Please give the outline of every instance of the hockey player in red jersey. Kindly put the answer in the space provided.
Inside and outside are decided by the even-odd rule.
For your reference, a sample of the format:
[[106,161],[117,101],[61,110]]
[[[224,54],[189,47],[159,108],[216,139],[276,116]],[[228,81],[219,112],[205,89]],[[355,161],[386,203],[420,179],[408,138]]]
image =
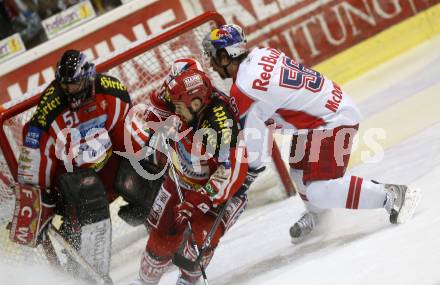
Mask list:
[[43,92],[38,105],[32,117],[23,130],[24,140],[18,163],[18,184],[16,188],[16,209],[12,224],[10,237],[15,242],[30,246],[36,246],[43,241],[43,245],[48,245],[45,233],[54,214],[60,214],[64,219],[59,231],[97,271],[108,276],[111,248],[111,227],[109,205],[118,195],[122,195],[127,201],[141,206],[149,194],[146,187],[137,187],[143,189],[125,189],[123,181],[127,166],[120,170],[121,157],[114,154],[113,151],[125,151],[124,136],[131,137],[132,151],[138,151],[148,139],[148,133],[143,131],[140,124],[135,120],[125,121],[131,106],[131,100],[126,88],[119,80],[111,76],[96,73],[94,64],[86,60],[86,55],[76,50],[68,50],[62,56],[57,66],[55,78]]
[[[159,93],[151,95],[152,108],[147,116],[152,121],[176,119],[176,114],[181,120],[174,132],[180,136],[172,135],[169,159],[170,163],[169,172],[155,201],[147,221],[150,226],[148,242],[142,257],[138,279],[131,284],[158,284],[161,277],[171,263],[172,259],[183,239],[183,232],[191,222],[193,233],[193,238],[200,249],[207,234],[210,230],[222,205],[230,200],[220,224],[212,238],[210,246],[201,260],[203,267],[207,266],[220,239],[239,217],[246,206],[247,198],[245,191],[240,190],[246,178],[247,166],[244,160],[245,152],[239,136],[240,129],[237,110],[232,100],[212,87],[210,80],[191,59],[173,63],[173,66],[179,65],[178,69],[170,72]],[[195,284],[202,274],[200,270],[190,270],[180,269],[181,274],[176,284]],[[197,254],[196,249],[186,242],[183,249],[184,257],[195,261]],[[184,202],[179,201],[179,191],[183,192]],[[174,129],[168,128],[168,136]]]
[[[204,51],[209,58],[213,68],[223,78],[233,78],[233,84],[229,94],[236,99],[245,133],[251,130],[257,130],[262,134],[268,133],[264,122],[272,118],[276,123],[277,127],[293,135],[290,159],[290,171],[308,211],[289,229],[293,243],[299,242],[311,232],[318,221],[319,214],[329,208],[366,209],[385,208],[390,217],[390,223],[402,223],[412,216],[419,199],[419,190],[411,189],[404,185],[384,184],[354,176],[345,175],[350,155],[353,137],[357,132],[360,119],[360,113],[351,98],[338,85],[319,73],[287,57],[283,52],[270,48],[256,48],[251,51],[247,49],[245,35],[241,27],[234,25],[225,25],[208,33],[203,41]],[[248,153],[258,157],[249,163],[250,168],[258,167],[264,164],[269,154],[262,152],[265,135],[253,140],[245,136]]]

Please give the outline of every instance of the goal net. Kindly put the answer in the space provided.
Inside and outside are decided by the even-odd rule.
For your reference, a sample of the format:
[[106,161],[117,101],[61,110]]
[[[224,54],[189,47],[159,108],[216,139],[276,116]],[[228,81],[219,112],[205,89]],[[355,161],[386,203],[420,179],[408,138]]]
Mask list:
[[[177,58],[190,57],[198,59],[204,66],[215,86],[224,91],[229,90],[227,84],[214,72],[208,67],[203,57],[201,43],[204,35],[213,27],[225,24],[223,19],[218,13],[208,12],[193,19],[170,29],[161,34],[150,37],[146,39],[134,42],[122,50],[118,50],[102,58],[98,58],[95,62],[98,71],[112,75],[119,79],[126,85],[134,103],[145,103],[148,98],[148,94],[159,87],[168,71],[171,63]],[[34,249],[16,245],[9,241],[6,225],[10,221],[14,205],[14,198],[11,186],[15,183],[12,174],[16,169],[16,163],[22,141],[22,126],[29,120],[35,109],[35,105],[38,101],[39,92],[27,95],[18,102],[12,102],[2,108],[7,110],[2,112],[4,120],[1,125],[0,136],[4,135],[6,140],[1,144],[3,153],[0,153],[0,250],[1,258],[6,262],[11,263],[33,262],[42,263],[47,262],[40,248]],[[117,216],[118,209],[124,202],[118,198],[111,206],[113,233],[113,251],[125,246],[120,244],[130,242],[129,234],[137,231],[126,224]],[[136,234],[145,236],[145,231]],[[273,186],[273,183],[267,184],[263,187]],[[39,91],[43,91],[44,85]]]

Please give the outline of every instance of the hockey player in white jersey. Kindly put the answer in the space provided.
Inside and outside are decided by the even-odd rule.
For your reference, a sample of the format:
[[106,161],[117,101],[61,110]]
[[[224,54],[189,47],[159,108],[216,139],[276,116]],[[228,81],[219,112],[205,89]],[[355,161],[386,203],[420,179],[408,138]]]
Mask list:
[[269,153],[261,153],[265,148],[267,129],[265,122],[269,119],[273,119],[278,127],[285,133],[293,135],[289,162],[291,176],[299,189],[300,196],[305,203],[307,211],[303,215],[290,229],[293,244],[300,242],[312,231],[319,219],[319,214],[329,208],[363,209],[385,208],[389,215],[391,223],[402,223],[412,216],[417,205],[420,195],[419,190],[411,189],[404,185],[385,184],[355,176],[345,175],[350,155],[353,137],[357,132],[361,115],[351,98],[338,85],[321,74],[287,57],[283,52],[270,48],[256,48],[251,51],[247,49],[245,35],[241,27],[234,25],[225,25],[208,33],[203,41],[204,52],[209,57],[212,68],[223,78],[232,78],[233,82],[230,93],[237,101],[246,139],[246,147],[252,157],[249,161],[249,168],[260,168],[267,160]]

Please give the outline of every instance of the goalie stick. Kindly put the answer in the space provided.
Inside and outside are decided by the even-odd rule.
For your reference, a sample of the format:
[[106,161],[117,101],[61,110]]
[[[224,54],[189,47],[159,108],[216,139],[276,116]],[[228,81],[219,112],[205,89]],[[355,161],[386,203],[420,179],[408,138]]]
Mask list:
[[56,242],[62,246],[74,261],[80,265],[94,280],[98,284],[109,285],[113,285],[112,279],[107,275],[98,272],[94,267],[90,265],[84,257],[79,254],[75,248],[65,240],[63,236],[58,232],[59,231],[50,224],[47,233],[52,240],[56,240]]

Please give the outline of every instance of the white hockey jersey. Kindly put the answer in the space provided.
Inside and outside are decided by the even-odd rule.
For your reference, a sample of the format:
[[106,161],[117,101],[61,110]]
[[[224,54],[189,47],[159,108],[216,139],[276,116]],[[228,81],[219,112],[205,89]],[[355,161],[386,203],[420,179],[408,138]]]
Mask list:
[[[289,129],[293,131],[313,129],[332,129],[339,126],[352,126],[358,124],[361,117],[358,109],[352,100],[338,85],[319,73],[300,64],[289,58],[283,53],[271,48],[255,48],[240,65],[237,75],[231,88],[231,94],[237,101],[240,113],[240,117],[245,130],[248,151],[255,154],[264,149],[268,149],[265,140],[267,129],[264,122],[271,118],[276,122],[278,126],[285,130]],[[259,160],[268,160],[267,154],[261,154],[259,159],[250,160],[250,167],[260,167],[264,162]]]

